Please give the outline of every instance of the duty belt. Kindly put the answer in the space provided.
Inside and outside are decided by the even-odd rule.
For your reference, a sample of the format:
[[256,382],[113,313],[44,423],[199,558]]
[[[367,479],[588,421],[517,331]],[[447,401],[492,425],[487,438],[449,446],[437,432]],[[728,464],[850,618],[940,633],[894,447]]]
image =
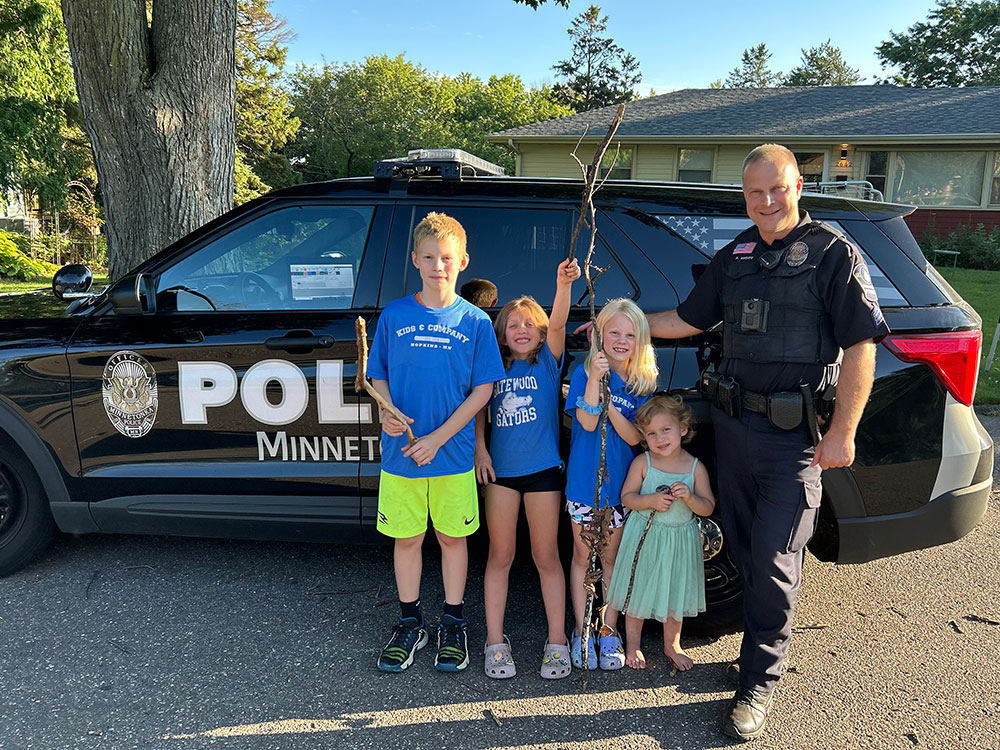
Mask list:
[[739,417],[744,409],[767,416],[772,425],[784,430],[792,430],[799,426],[805,418],[809,420],[811,429],[814,417],[810,418],[807,413],[815,414],[813,400],[802,392],[775,392],[767,395],[745,390],[732,377],[722,377],[718,372],[705,372],[701,380],[700,391],[711,400],[714,406],[720,409],[729,416]]

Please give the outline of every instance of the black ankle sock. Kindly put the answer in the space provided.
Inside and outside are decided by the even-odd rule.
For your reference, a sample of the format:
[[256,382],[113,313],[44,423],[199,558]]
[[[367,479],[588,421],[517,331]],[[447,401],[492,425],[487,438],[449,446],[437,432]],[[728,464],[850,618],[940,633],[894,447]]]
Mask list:
[[413,618],[417,620],[419,625],[423,625],[423,619],[422,614],[419,608],[420,602],[419,599],[412,602],[400,602],[401,618]]
[[443,613],[451,616],[459,620],[464,620],[464,614],[463,609],[464,605],[464,601],[455,605],[445,602],[443,608]]

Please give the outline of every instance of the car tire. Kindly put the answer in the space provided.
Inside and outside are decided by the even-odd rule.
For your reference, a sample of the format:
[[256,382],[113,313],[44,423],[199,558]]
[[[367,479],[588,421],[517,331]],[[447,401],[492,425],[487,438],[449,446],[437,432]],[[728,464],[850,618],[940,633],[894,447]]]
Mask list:
[[684,634],[710,638],[715,638],[742,631],[744,626],[743,597],[741,592],[738,596],[727,600],[715,602],[708,601],[706,611],[694,618],[684,620],[683,627]]
[[[703,637],[715,638],[742,631],[744,626],[743,595],[743,581],[730,554],[728,542],[723,534],[721,548],[705,562],[705,585],[706,611],[694,618],[686,619],[684,623],[684,632]],[[712,518],[718,524],[716,528],[721,529],[721,523]]]
[[55,532],[55,526],[48,504],[48,500],[37,474],[26,457],[13,441],[6,436],[0,434],[0,578],[23,567],[36,558],[50,546]]

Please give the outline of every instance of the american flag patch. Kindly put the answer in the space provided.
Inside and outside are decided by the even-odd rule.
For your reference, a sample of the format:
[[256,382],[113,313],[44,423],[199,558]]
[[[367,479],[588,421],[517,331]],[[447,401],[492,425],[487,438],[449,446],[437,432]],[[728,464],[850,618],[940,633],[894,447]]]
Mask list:
[[748,242],[739,244],[735,247],[733,251],[733,255],[742,255],[751,254],[754,250],[756,243],[754,242]]

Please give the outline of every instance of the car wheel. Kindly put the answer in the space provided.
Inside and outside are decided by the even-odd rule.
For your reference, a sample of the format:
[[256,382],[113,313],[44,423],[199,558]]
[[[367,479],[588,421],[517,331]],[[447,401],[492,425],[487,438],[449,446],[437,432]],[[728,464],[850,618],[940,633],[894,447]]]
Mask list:
[[0,436],[0,578],[21,568],[42,553],[52,543],[55,527],[44,490],[35,472],[27,459],[14,442],[4,436]]
[[716,637],[742,631],[744,622],[743,603],[743,585],[742,580],[729,554],[729,550],[719,524],[713,518],[702,520],[705,574],[706,611],[694,618],[684,620],[684,633],[706,637]]

